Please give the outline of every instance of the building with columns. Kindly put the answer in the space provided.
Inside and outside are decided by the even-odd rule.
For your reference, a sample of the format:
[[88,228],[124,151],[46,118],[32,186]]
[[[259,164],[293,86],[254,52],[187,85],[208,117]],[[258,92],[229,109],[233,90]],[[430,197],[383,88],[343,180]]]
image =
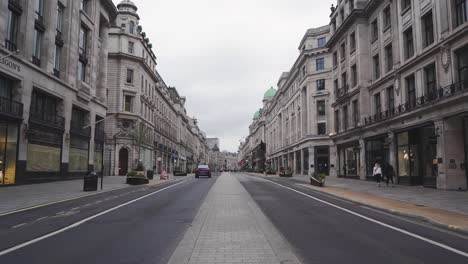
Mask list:
[[109,49],[107,102],[109,107],[105,124],[107,151],[105,161],[110,175],[125,175],[131,170],[135,169],[140,162],[146,170],[155,170],[155,173],[192,170],[194,165],[199,163],[200,157],[204,157],[206,141],[195,120],[189,117],[185,108],[185,98],[180,96],[176,88],[167,86],[157,70],[157,58],[140,22],[137,6],[131,0],[124,0],[117,5],[118,13],[115,25],[109,30]]
[[85,0],[81,1],[61,0],[55,1],[33,0],[0,1],[0,184],[5,185],[65,179],[76,177],[81,177],[91,170],[102,172],[103,164],[104,132],[103,123],[96,122],[105,118],[107,109],[106,105],[108,29],[114,24],[117,11],[111,0]]
[[443,189],[466,189],[468,175],[466,171],[468,142],[468,44],[467,0],[415,1],[410,0],[388,1],[362,0],[340,0],[332,10],[330,26],[330,38],[327,45],[333,57],[332,78],[334,84],[333,97],[334,123],[332,139],[337,153],[337,174],[341,177],[349,177],[371,180],[374,163],[391,164],[395,170],[397,183],[407,185],[418,185]]
[[315,173],[321,173],[332,176],[334,171],[330,169],[334,164],[332,143],[329,137],[331,118],[331,58],[325,45],[328,38],[329,26],[324,27],[309,29],[301,41],[299,47],[300,54],[290,71],[282,74],[278,82],[278,91],[270,90],[266,92],[263,101],[264,105],[261,115],[265,124],[265,136],[267,165],[277,171],[282,167],[292,170],[294,174],[311,175]]

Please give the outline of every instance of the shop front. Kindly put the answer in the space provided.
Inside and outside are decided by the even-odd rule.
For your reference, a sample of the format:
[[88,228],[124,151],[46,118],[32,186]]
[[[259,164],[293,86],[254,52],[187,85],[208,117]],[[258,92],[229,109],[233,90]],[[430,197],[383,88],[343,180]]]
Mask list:
[[391,145],[387,136],[385,135],[374,137],[366,140],[365,144],[366,162],[366,180],[374,180],[373,175],[373,168],[377,161],[382,167],[386,165],[385,164],[389,163],[390,151],[390,147]]
[[18,152],[19,134],[19,128],[22,120],[23,106],[21,103],[13,100],[13,88],[14,82],[0,76],[0,186],[5,185],[15,184],[17,181],[16,177]]
[[338,177],[349,178],[354,178],[359,179],[359,172],[358,168],[360,168],[360,147],[358,141],[354,141],[343,145],[338,145]]
[[397,144],[397,171],[396,169],[399,184],[408,185],[423,185],[427,187],[436,187],[438,171],[436,152],[437,138],[435,135],[434,125],[429,125],[423,127],[415,128],[405,131],[396,134]]
[[464,118],[463,124],[464,142],[464,160],[463,169],[465,170],[465,174],[467,182],[468,184],[468,116],[467,116],[465,117]]
[[329,148],[330,147],[326,146],[317,147],[319,146],[315,147],[315,153],[314,158],[315,156],[315,162],[316,166],[315,171],[318,174],[323,174],[328,176],[329,174],[329,160],[330,162],[329,153]]

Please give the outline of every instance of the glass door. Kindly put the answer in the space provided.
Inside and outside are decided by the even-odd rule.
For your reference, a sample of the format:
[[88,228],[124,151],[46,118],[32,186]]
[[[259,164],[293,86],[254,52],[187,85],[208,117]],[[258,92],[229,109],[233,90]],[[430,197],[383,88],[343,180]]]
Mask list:
[[15,182],[17,151],[17,147],[18,129],[17,125],[11,125],[4,123],[0,123],[0,185],[14,184]]

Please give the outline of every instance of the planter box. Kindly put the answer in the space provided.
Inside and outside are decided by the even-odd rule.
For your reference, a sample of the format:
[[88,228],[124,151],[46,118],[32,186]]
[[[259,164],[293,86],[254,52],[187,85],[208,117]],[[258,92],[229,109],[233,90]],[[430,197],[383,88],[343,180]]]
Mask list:
[[139,185],[148,184],[150,180],[144,177],[127,177],[127,184],[134,185]]
[[324,185],[324,180],[323,182],[319,181],[316,179],[312,177],[310,179],[310,184],[318,187],[323,187]]
[[292,177],[292,173],[280,173],[279,176],[282,177]]

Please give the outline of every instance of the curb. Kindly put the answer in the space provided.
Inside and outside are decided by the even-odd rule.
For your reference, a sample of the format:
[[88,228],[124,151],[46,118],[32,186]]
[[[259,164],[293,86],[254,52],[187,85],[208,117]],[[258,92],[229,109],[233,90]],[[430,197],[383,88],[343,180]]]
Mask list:
[[[423,221],[444,229],[461,233],[468,236],[468,230],[460,227],[448,224],[437,221],[429,217],[406,213],[399,211],[395,210],[368,204],[350,199],[345,197],[330,193],[319,189],[313,188],[309,188],[293,183],[296,185],[301,187],[305,189],[316,191],[322,194],[324,194],[343,200],[357,204],[363,206],[370,208],[388,213],[394,214],[400,216],[411,218]],[[248,175],[256,177],[263,177],[267,178],[266,176],[262,176],[245,173]],[[302,184],[308,184],[306,181]]]
[[[131,185],[127,186],[125,186],[113,189],[107,190],[100,192],[86,194],[81,196],[77,196],[56,201],[49,202],[31,206],[26,207],[8,211],[4,212],[0,212],[0,217],[17,213],[46,206],[56,204],[73,200],[92,196],[109,192],[134,187]],[[164,183],[168,183],[176,181],[178,179],[175,179],[164,182],[158,183],[154,185],[148,186],[150,187],[160,185]]]

